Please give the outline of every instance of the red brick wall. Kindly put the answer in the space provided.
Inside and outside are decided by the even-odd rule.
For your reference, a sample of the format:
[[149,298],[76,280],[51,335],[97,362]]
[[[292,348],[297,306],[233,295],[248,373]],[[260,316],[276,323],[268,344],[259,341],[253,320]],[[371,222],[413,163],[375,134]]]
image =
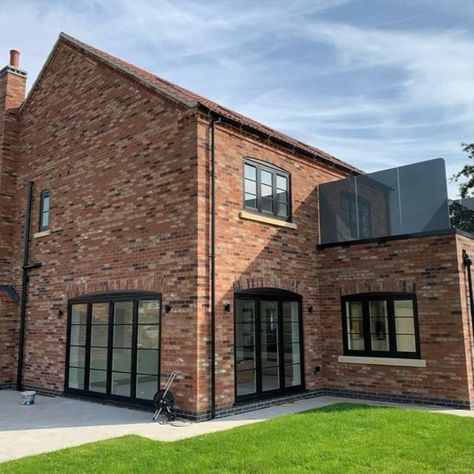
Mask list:
[[17,110],[12,107],[18,107],[24,98],[26,78],[6,70],[0,77],[0,284],[10,284],[12,259],[12,238],[14,222],[14,202],[13,198],[16,181],[16,169],[18,134]]
[[13,302],[8,294],[4,291],[0,290],[0,387],[9,385],[13,383],[15,379],[15,352],[17,337],[17,303]]
[[[317,299],[317,276],[315,271],[316,247],[319,241],[318,232],[317,184],[342,177],[341,172],[331,171],[320,165],[299,157],[277,147],[217,124],[216,139],[216,352],[216,390],[218,408],[234,404],[234,335],[233,330],[234,316],[233,312],[224,312],[224,304],[230,303],[233,308],[234,285],[247,286],[264,286],[290,290],[303,295],[303,321],[304,327],[306,387],[312,389],[320,386],[321,378],[313,374],[314,366],[321,365],[320,329],[317,315],[308,313],[307,306],[315,306]],[[297,225],[297,229],[289,229],[243,219],[238,216],[243,209],[242,193],[243,171],[243,160],[245,156],[256,158],[280,167],[290,173],[292,184],[292,222]],[[202,120],[199,129],[199,162],[203,177],[208,157],[206,153],[208,141],[208,123]],[[209,221],[201,226],[200,266],[203,276],[206,268],[205,249]],[[201,392],[208,384],[208,367],[202,370]],[[204,334],[209,335],[203,312],[200,316]],[[201,351],[200,363],[204,368],[206,352],[204,344]],[[205,213],[209,204],[203,199],[200,203],[200,212]],[[200,182],[200,196],[205,196],[205,179]]]
[[10,110],[6,111],[0,111],[0,284],[6,284],[10,283],[12,262],[12,241],[14,229],[14,221],[15,217],[14,208],[14,193],[16,181],[16,157],[17,129],[16,110]]
[[[464,333],[464,345],[467,370],[468,386],[470,395],[470,399],[474,402],[474,329],[472,323],[471,309],[469,302],[469,292],[468,285],[467,270],[464,266],[462,260],[462,249],[466,250],[470,258],[474,261],[474,240],[470,238],[459,235],[457,235],[457,249],[458,263],[460,278],[461,301]],[[472,279],[474,279],[474,265],[471,267]]]
[[0,102],[5,109],[18,108],[25,98],[26,76],[17,72],[8,67],[6,72],[0,77]]
[[[39,219],[39,193],[44,189],[51,190],[50,235],[32,238],[30,260],[43,263],[42,268],[31,270],[26,330],[24,384],[50,390],[62,390],[64,385],[67,300],[71,297],[108,288],[162,291],[164,304],[171,304],[172,312],[163,314],[162,343],[162,381],[172,369],[180,369],[184,375],[173,387],[179,409],[198,411],[209,409],[209,300],[210,186],[209,119],[163,97],[133,79],[88,56],[63,40],[19,117],[21,137],[18,141],[18,181],[15,188],[14,261],[12,282],[20,290],[23,224],[27,181],[35,181],[31,234],[37,231]],[[233,312],[224,312],[224,304],[233,302],[235,288],[270,286],[302,294],[305,374],[306,389],[331,388],[464,400],[472,399],[472,367],[465,358],[473,355],[466,342],[469,335],[464,274],[459,258],[460,245],[473,246],[470,240],[448,235],[319,249],[317,184],[344,176],[315,162],[221,124],[216,130],[216,388],[218,408],[234,403],[234,355]],[[417,290],[422,358],[427,360],[427,369],[340,364],[336,359],[342,352],[340,295],[372,290]],[[297,230],[242,219],[242,160],[245,155],[269,162],[290,172],[292,184],[292,220]],[[314,366],[322,366],[322,373],[313,374]],[[0,368],[6,366],[0,351]]]
[[[468,388],[472,381],[472,368],[470,377],[466,363],[466,306],[461,303],[459,278],[463,275],[459,262],[458,237],[453,234],[426,237],[391,240],[386,242],[353,244],[320,249],[315,272],[319,277],[317,311],[321,324],[321,344],[323,355],[322,379],[325,386],[331,388],[419,397],[440,398],[459,401],[472,401],[472,391]],[[340,299],[343,295],[374,291],[415,292],[417,297],[421,358],[426,360],[426,368],[350,364],[338,362],[338,356],[343,354]]]
[[171,313],[163,314],[162,365],[163,380],[172,369],[182,370],[184,379],[175,386],[179,407],[195,410],[196,350],[196,241],[196,126],[193,114],[124,75],[70,47],[62,42],[21,115],[21,159],[16,197],[17,207],[15,284],[20,289],[22,225],[24,218],[26,184],[30,179],[35,183],[32,218],[32,234],[38,230],[40,192],[46,188],[51,190],[50,235],[31,239],[30,260],[41,262],[43,266],[30,272],[29,295],[26,330],[24,384],[51,390],[62,390],[64,385],[66,328],[66,309],[69,296],[102,288],[153,289],[163,292],[163,304],[171,304]]
[[[19,128],[16,109],[24,99],[26,78],[7,70],[0,77],[0,284],[11,284],[13,234],[15,221],[14,199],[17,171],[17,149]],[[6,292],[0,291],[0,387],[14,382],[15,362],[15,354],[17,322],[17,304],[12,301]]]

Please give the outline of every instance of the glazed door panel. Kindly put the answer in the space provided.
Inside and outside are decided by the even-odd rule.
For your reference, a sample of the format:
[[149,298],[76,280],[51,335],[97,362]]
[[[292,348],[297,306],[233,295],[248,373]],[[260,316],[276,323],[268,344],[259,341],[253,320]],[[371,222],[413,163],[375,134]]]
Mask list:
[[108,398],[126,401],[151,401],[159,388],[161,305],[160,299],[150,298],[131,298],[119,300],[110,299],[86,302],[74,303],[70,305],[69,318],[66,380],[66,391],[81,393],[98,398]]
[[302,386],[302,350],[300,302],[256,296],[236,298],[235,305],[235,388],[237,400],[271,395],[280,393],[293,388]]
[[277,301],[261,301],[260,304],[260,364],[261,368],[259,376],[261,388],[261,392],[276,390],[280,388],[280,361],[279,355],[280,351],[279,340],[279,305]]

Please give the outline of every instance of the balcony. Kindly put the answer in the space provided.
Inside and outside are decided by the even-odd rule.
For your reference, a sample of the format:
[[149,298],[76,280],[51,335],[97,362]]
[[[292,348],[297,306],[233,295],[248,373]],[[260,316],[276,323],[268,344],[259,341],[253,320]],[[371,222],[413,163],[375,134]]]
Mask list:
[[319,185],[319,208],[320,244],[326,244],[398,236],[435,233],[455,228],[465,232],[474,234],[474,198],[454,201],[448,199],[445,162],[440,158],[358,176],[352,176],[348,178]]

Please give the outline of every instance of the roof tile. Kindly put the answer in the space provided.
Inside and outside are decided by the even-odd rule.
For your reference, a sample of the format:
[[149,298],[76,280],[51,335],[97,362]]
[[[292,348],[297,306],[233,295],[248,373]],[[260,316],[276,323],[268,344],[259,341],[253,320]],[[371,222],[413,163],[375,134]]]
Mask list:
[[187,89],[172,83],[134,65],[72,37],[62,32],[60,37],[65,39],[84,49],[110,63],[128,71],[154,85],[162,91],[166,92],[189,105],[190,102],[200,104],[206,108],[224,117],[232,120],[250,128],[286,143],[290,147],[296,147],[310,154],[323,159],[350,172],[359,174],[361,171],[355,167],[315,147],[306,144],[285,134],[264,125],[246,116],[232,110]]

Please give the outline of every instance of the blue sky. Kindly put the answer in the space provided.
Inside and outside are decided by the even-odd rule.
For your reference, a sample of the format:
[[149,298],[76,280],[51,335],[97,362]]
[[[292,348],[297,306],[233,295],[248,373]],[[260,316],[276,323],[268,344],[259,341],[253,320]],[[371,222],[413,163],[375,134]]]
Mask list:
[[[315,145],[367,172],[437,157],[446,158],[448,176],[464,165],[468,156],[461,151],[461,142],[474,142],[474,3],[469,0],[277,0],[270,1],[104,0],[2,0],[0,7],[0,40],[6,64],[10,48],[21,50],[21,67],[28,71],[31,86],[59,34],[63,31],[310,144]],[[450,195],[455,198],[457,186],[450,184]]]

